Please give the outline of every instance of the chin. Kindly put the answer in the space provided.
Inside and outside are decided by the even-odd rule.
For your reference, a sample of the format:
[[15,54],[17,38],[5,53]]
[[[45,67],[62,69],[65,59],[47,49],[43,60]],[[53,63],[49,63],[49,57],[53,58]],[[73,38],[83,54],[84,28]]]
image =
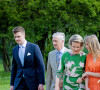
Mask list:
[[74,52],[74,54],[80,54],[78,52]]
[[80,53],[75,53],[78,54]]
[[56,49],[57,49],[57,47],[53,47]]
[[17,42],[15,43],[19,44],[21,43]]
[[21,45],[21,43],[19,42],[16,43]]

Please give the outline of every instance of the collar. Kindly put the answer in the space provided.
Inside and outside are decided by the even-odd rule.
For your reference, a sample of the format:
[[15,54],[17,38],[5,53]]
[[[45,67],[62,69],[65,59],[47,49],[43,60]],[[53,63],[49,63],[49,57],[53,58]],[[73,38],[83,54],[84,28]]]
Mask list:
[[62,52],[60,53],[63,54],[65,49],[65,47],[63,47],[60,51],[57,50],[57,52]]
[[20,45],[19,43],[19,47],[21,47],[21,46],[25,48],[27,43],[26,39],[23,45]]

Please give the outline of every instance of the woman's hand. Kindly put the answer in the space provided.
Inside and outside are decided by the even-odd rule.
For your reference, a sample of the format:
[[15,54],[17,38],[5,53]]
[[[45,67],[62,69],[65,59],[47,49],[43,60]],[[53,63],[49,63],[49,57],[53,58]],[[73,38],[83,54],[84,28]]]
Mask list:
[[82,78],[85,78],[86,76],[86,72],[82,74]]
[[100,81],[99,79],[97,83],[100,83]]
[[63,88],[63,80],[62,78],[59,82],[59,87],[62,88]]
[[76,82],[80,84],[81,82],[82,84],[82,77],[79,77]]
[[55,90],[60,90],[59,84],[59,80],[61,80],[57,77],[56,76],[55,88]]
[[86,88],[86,90],[90,90],[90,88]]
[[83,80],[86,76],[89,76],[90,72],[85,72],[86,73],[82,74],[82,76]]

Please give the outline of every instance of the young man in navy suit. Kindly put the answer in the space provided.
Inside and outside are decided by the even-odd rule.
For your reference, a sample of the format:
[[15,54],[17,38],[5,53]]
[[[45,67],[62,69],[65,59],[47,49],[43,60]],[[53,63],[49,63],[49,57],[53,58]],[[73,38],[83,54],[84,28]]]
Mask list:
[[25,35],[25,31],[23,27],[15,27],[12,31],[14,35],[15,40],[18,45],[14,47],[12,51],[13,57],[12,65],[11,78],[10,90],[44,90],[45,78],[45,71],[43,59],[39,46],[35,44],[31,43],[27,41],[26,42]]

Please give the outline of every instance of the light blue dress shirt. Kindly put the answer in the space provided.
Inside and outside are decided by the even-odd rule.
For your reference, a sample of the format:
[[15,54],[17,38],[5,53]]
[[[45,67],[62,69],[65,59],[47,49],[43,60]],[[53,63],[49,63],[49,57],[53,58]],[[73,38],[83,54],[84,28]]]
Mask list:
[[[20,45],[19,43],[19,57],[21,61],[22,66],[24,66],[24,60],[25,50],[27,42],[26,39],[23,45]],[[23,59],[23,60],[22,61],[22,59]]]

